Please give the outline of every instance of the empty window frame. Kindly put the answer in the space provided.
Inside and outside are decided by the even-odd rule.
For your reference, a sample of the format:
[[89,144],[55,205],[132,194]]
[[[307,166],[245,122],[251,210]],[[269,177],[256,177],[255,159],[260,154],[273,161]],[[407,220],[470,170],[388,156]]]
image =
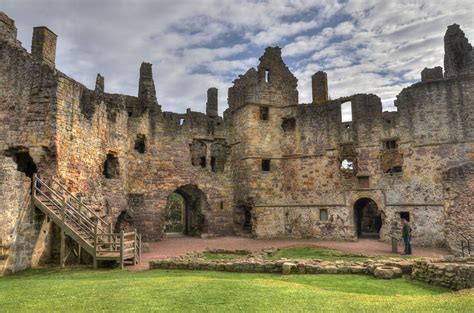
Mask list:
[[135,141],[134,148],[136,151],[142,154],[144,154],[146,151],[146,139],[145,135],[141,134],[138,134]]
[[206,168],[206,158],[207,157],[203,156],[201,157],[200,158],[200,164],[201,168]]
[[402,173],[402,166],[394,166],[390,168],[385,172],[389,174],[398,173]]
[[103,166],[103,175],[108,179],[115,179],[119,178],[120,172],[120,168],[119,159],[114,154],[110,153],[106,155],[106,159]]
[[319,217],[320,221],[328,221],[328,209],[320,209],[319,213]]
[[269,117],[269,108],[267,107],[262,107],[264,106],[260,107],[260,120],[264,121],[268,121]]
[[404,219],[408,221],[409,223],[410,219],[410,213],[408,212],[399,212],[400,218],[400,219]]
[[261,171],[265,172],[269,172],[271,168],[271,160],[269,159],[262,159],[261,164]]
[[352,104],[349,100],[349,102],[345,102],[341,104],[341,121],[344,122],[351,122],[352,120]]
[[346,158],[341,161],[340,169],[344,171],[350,172],[354,172],[355,168],[354,169],[354,164],[353,160]]
[[398,145],[396,140],[387,140],[383,142],[384,148],[384,149],[389,150],[396,150],[398,149]]
[[264,78],[266,83],[270,83],[271,80],[270,71],[269,69],[265,69],[265,73],[264,76],[265,74]]
[[295,118],[284,118],[281,126],[284,131],[286,132],[290,132],[294,130],[296,126],[296,122]]

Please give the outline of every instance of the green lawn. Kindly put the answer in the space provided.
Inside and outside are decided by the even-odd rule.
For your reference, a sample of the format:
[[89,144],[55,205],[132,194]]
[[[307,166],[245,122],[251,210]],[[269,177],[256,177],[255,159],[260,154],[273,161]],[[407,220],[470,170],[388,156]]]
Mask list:
[[[345,253],[337,250],[315,247],[292,247],[288,248],[285,248],[277,251],[272,257],[273,260],[277,260],[282,258],[293,259],[318,259],[326,261],[335,261],[339,260],[346,261],[365,261],[369,258],[365,256],[357,256]],[[383,256],[369,257],[372,259],[381,259],[393,257],[400,258],[412,259],[417,257],[409,256],[394,256],[387,255]]]
[[55,270],[51,269],[38,269],[0,278],[0,312],[80,312],[89,311],[141,312],[158,311],[193,312],[224,312],[245,311],[300,312],[304,311],[331,312],[471,312],[474,305],[474,295],[472,291],[457,293],[404,279],[386,281],[360,275],[293,275],[287,276],[264,274],[151,270],[138,273],[118,270],[98,271],[78,269]]
[[219,260],[234,260],[241,259],[247,257],[247,255],[238,254],[232,253],[215,253],[207,251],[204,251],[202,254],[203,259],[210,261]]

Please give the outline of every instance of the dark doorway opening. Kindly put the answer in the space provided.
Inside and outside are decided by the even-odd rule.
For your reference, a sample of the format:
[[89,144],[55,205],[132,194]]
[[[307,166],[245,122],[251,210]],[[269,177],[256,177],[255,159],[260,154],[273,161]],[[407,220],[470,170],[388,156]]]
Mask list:
[[207,232],[207,225],[205,217],[203,213],[207,206],[207,202],[205,194],[195,185],[186,185],[179,188],[168,197],[167,210],[165,224],[165,232],[174,233],[181,233],[190,236],[199,236],[203,233]]
[[243,204],[236,207],[234,215],[234,220],[236,225],[238,229],[245,233],[251,233],[252,231],[252,206]]
[[381,213],[378,208],[376,203],[372,199],[368,198],[360,198],[354,205],[354,214],[357,236],[360,238],[380,238],[380,231],[382,224],[382,220]]

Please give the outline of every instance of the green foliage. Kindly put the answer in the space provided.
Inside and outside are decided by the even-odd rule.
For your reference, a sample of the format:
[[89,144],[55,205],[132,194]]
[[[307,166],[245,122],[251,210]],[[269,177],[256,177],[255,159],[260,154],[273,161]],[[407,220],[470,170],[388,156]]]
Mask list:
[[[328,261],[344,260],[347,261],[366,261],[369,257],[356,255],[350,254],[336,250],[316,247],[293,247],[289,248],[285,248],[277,251],[272,257],[272,259],[276,260],[284,258],[289,259],[318,259]],[[395,257],[393,256],[387,255],[383,256],[370,257],[371,259],[382,259],[391,257]],[[417,258],[410,256],[396,256],[398,258]]]
[[471,312],[474,305],[474,295],[472,291],[454,292],[420,283],[414,283],[408,279],[386,280],[377,280],[369,276],[353,275],[287,275],[255,274],[187,271],[168,271],[156,270],[141,272],[133,272],[113,270],[108,271],[39,269],[0,278],[0,312],[148,312],[152,311],[181,312],[235,312],[239,311],[266,312],[398,312]]
[[184,205],[185,205],[183,197],[177,193],[171,193],[168,198],[167,204],[165,212],[166,212],[165,227],[165,232],[183,232],[183,217]]

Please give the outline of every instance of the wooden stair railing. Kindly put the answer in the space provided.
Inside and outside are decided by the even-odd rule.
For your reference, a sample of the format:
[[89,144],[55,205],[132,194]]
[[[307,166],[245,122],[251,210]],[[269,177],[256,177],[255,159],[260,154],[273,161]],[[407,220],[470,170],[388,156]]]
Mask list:
[[120,262],[120,266],[123,270],[125,264],[129,264],[134,265],[139,263],[141,258],[141,236],[137,232],[135,228],[134,232],[123,233],[113,233],[113,225],[104,220],[95,212],[82,202],[80,198],[75,196],[56,180],[52,178],[50,186],[34,174],[32,198],[33,204],[49,217],[60,228],[61,232],[60,265],[64,267],[67,256],[65,250],[65,237],[66,235],[73,239],[77,244],[79,248],[79,260],[81,248],[87,251],[93,257],[93,264],[96,269],[97,262],[107,260]]

